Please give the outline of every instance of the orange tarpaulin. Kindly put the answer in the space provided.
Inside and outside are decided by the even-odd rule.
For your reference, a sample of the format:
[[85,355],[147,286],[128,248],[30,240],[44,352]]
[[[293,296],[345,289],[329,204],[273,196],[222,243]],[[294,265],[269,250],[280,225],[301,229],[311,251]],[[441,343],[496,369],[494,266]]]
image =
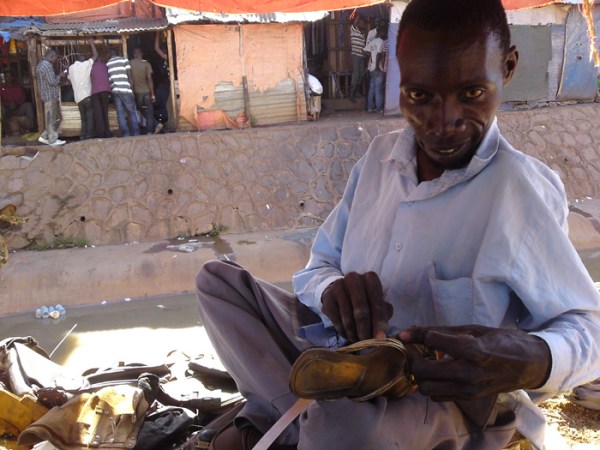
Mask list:
[[[258,0],[151,0],[157,5],[165,7],[175,7],[194,11],[209,12],[220,12],[232,14],[290,12],[301,12],[324,11],[357,8],[386,2],[386,0]],[[90,10],[116,4],[123,0],[0,0],[0,16],[50,16]],[[535,7],[561,2],[557,0],[502,0],[506,9],[518,9]]]
[[46,16],[70,13],[91,10],[107,6],[116,4],[124,0],[0,0],[0,16]]
[[91,10],[79,12],[45,17],[46,23],[84,22],[128,18],[132,17],[143,18],[155,18],[164,17],[163,9],[151,3],[150,0],[136,0],[134,5],[131,0],[121,0],[120,3]]
[[[235,14],[256,13],[272,13],[277,12],[281,13],[323,11],[327,11],[357,8],[386,2],[386,0],[265,0],[261,1],[251,0],[150,0],[155,4],[166,7],[175,7],[195,11]],[[502,0],[506,9],[520,9],[541,6],[560,2],[560,0]]]
[[387,0],[264,0],[260,1],[252,0],[152,0],[155,4],[166,7],[175,7],[195,11],[234,14],[269,13],[295,13],[319,11],[328,11],[354,8],[368,6],[380,3],[385,3]]
[[558,0],[501,0],[506,10],[515,10],[528,8],[539,7],[556,3],[562,3]]

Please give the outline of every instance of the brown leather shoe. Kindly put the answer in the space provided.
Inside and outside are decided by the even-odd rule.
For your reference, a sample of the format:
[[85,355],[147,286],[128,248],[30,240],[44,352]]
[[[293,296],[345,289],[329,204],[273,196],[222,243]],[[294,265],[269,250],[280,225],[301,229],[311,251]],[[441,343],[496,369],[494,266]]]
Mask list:
[[[309,399],[333,399],[347,397],[360,402],[379,396],[397,398],[414,392],[417,388],[412,375],[409,371],[407,348],[401,341],[393,338],[361,341],[351,345],[334,350],[318,348],[305,350],[293,365],[290,377],[290,389],[299,397]],[[367,353],[357,355],[357,352],[366,349],[374,349]]]

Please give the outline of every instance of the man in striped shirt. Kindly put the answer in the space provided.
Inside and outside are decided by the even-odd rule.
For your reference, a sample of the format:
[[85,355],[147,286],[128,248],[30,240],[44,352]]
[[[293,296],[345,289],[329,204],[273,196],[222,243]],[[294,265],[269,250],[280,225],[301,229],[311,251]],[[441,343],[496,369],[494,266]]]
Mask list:
[[356,20],[350,27],[351,54],[352,62],[351,90],[350,95],[350,100],[355,101],[356,92],[362,80],[362,78],[365,72],[365,55],[363,51],[366,43],[366,37],[364,32],[366,24],[364,18],[357,16]]
[[56,51],[49,49],[44,58],[37,66],[35,75],[37,79],[40,95],[44,108],[45,128],[38,139],[39,142],[52,146],[65,144],[65,141],[58,139],[58,130],[62,121],[62,117],[60,107],[60,86],[61,80],[66,74],[62,71],[58,76],[54,70],[54,65],[58,58]]
[[[136,136],[140,134],[139,120],[138,120],[133,92],[133,83],[130,63],[127,58],[118,55],[115,49],[110,49],[109,53],[111,57],[107,63],[109,78],[111,84],[113,100],[115,107],[120,130],[123,137],[132,135]],[[128,118],[131,124],[131,130],[128,123]]]

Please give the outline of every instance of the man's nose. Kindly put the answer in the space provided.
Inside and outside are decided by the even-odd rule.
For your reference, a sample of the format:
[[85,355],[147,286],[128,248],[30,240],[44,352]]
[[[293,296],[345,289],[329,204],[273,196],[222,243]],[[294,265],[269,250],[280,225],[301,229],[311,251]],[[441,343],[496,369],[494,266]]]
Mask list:
[[463,116],[463,109],[457,101],[450,99],[440,99],[432,105],[428,125],[428,132],[432,133],[438,136],[449,136],[464,130],[465,126],[465,122]]

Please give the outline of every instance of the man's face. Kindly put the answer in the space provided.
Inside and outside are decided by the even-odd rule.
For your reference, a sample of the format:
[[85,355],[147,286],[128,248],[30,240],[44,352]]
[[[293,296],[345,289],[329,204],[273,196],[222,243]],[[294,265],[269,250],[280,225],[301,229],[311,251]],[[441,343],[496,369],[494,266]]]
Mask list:
[[52,55],[48,55],[47,60],[52,64],[54,64],[57,60],[57,55],[55,54],[50,54]]
[[501,100],[502,88],[511,78],[516,67],[518,55],[514,46],[507,56],[500,48],[497,36],[479,31],[456,33],[429,32],[409,25],[402,34],[397,52],[401,75],[400,92],[400,106],[402,113],[414,130],[419,148],[417,155],[420,175],[423,180],[437,178],[444,170],[460,168],[468,164],[492,121]]

